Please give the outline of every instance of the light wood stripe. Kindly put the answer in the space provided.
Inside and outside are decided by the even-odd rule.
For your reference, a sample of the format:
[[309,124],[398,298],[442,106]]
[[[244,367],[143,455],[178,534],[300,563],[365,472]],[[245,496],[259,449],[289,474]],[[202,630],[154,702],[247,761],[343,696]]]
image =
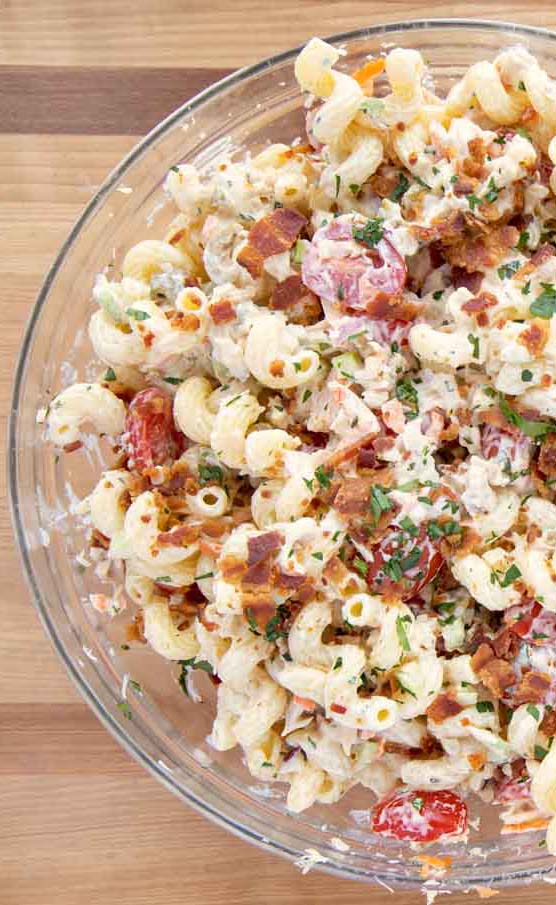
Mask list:
[[116,68],[0,66],[0,122],[3,133],[17,133],[116,135],[144,134],[173,111],[200,91],[229,73],[229,69],[170,69]]

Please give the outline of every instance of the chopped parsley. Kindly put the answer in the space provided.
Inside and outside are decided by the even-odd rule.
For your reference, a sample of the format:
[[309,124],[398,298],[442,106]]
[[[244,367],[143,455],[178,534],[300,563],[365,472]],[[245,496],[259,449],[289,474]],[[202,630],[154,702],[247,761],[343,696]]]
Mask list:
[[401,402],[407,405],[413,413],[418,414],[419,410],[419,403],[417,390],[412,380],[408,376],[400,379],[396,382],[395,391],[396,398]]
[[349,189],[352,194],[355,195],[359,194],[360,190],[361,190],[361,186],[358,184],[353,183],[349,185]]
[[315,470],[315,476],[321,488],[328,488],[331,483],[331,479],[334,473],[333,469],[325,469],[323,465],[319,465]]
[[521,294],[526,295],[530,294],[531,288],[531,280],[529,279],[524,285],[522,289],[521,290]]
[[533,378],[533,373],[528,369],[524,369],[521,373],[521,380],[524,382],[531,382]]
[[479,205],[480,205],[481,201],[480,197],[479,199],[475,194],[470,194],[467,196],[467,200],[471,211],[474,211],[475,207]]
[[518,427],[527,436],[533,439],[543,439],[547,433],[555,431],[555,426],[547,422],[533,421],[526,419],[513,409],[506,400],[503,394],[499,393],[499,404],[501,412],[508,422]]
[[536,721],[539,721],[540,717],[540,712],[538,708],[534,705],[533,704],[529,704],[526,709],[527,713],[533,717]]
[[424,805],[424,799],[421,797],[416,797],[411,800],[411,803],[412,807],[420,813],[421,812]]
[[398,616],[396,619],[396,630],[398,639],[403,650],[407,652],[411,650],[409,640],[406,631],[404,622],[411,621],[410,616],[403,616],[405,617]]
[[471,345],[473,350],[473,358],[478,359],[480,355],[479,342],[479,337],[469,333],[467,338]]
[[305,403],[312,395],[312,391],[308,389],[305,389],[302,399],[302,403]]
[[528,230],[521,230],[519,238],[516,247],[518,250],[523,252],[527,250],[530,237],[530,234]]
[[434,291],[432,294],[434,300],[440,300],[444,294],[444,290],[442,289],[440,290]]
[[163,378],[164,382],[165,382],[172,385],[179,385],[183,382],[182,378],[175,377],[169,376],[171,377],[167,377]]
[[202,485],[209,484],[216,484],[223,485],[224,475],[221,466],[215,465],[199,464],[198,468],[199,476]]
[[356,557],[353,561],[353,565],[355,569],[360,572],[364,576],[366,576],[368,572],[368,565],[361,557]]
[[122,713],[125,718],[132,721],[132,713],[128,703],[126,701],[122,701],[117,704],[118,708]]
[[378,485],[374,485],[371,489],[370,494],[370,500],[369,504],[376,523],[378,523],[382,513],[389,511],[393,508],[393,504],[389,499],[385,490]]
[[194,581],[198,582],[199,581],[214,577],[215,572],[211,571],[199,575],[194,577]]
[[335,174],[335,197],[338,198],[341,184],[341,177],[337,174]]
[[403,172],[400,172],[398,178],[398,183],[391,193],[389,197],[391,201],[396,202],[400,200],[410,187],[410,183],[409,181]]
[[370,247],[376,246],[381,240],[384,234],[382,217],[373,219],[368,219],[365,225],[361,228],[353,226],[352,231],[352,235],[355,240]]
[[313,558],[319,561],[323,561],[324,557],[323,558],[323,553],[319,551],[316,552],[311,554]]
[[504,280],[510,278],[520,269],[521,265],[517,259],[506,264],[502,265],[497,269],[497,273],[500,280]]
[[534,755],[535,759],[542,761],[547,755],[549,751],[540,745],[534,745]]
[[516,580],[521,577],[521,572],[519,568],[513,563],[508,569],[503,579],[499,580],[500,587],[505,588],[512,584]]
[[556,289],[554,285],[550,283],[541,283],[543,290],[531,305],[529,310],[532,315],[540,317],[544,319],[550,319],[556,312]]
[[412,520],[406,515],[404,518],[400,520],[400,525],[403,529],[405,531],[413,537],[417,536],[419,532],[418,528]]
[[488,183],[488,192],[485,194],[484,199],[487,203],[491,203],[497,200],[499,195],[500,189],[496,184],[493,177],[491,177]]
[[106,372],[104,376],[104,381],[108,382],[112,382],[116,380],[117,380],[117,376],[114,370],[110,367],[109,367]]
[[494,712],[494,705],[489,701],[480,701],[476,703],[476,708],[479,713]]
[[246,609],[246,614],[249,628],[251,632],[255,635],[260,636],[261,632],[260,633],[259,628],[253,613],[253,611],[250,607]]
[[333,670],[337,670],[341,668],[343,662],[342,657],[337,657],[333,665]]
[[313,479],[302,478],[305,484],[311,493],[313,492]]
[[132,319],[138,321],[143,321],[150,318],[150,314],[148,312],[135,309],[131,308],[127,308],[125,313]]

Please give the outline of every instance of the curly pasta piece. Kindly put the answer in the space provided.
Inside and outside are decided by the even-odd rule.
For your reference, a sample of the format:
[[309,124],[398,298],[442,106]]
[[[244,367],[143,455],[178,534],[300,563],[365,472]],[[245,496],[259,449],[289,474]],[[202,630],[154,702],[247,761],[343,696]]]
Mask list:
[[299,335],[299,328],[286,324],[283,319],[273,315],[264,315],[254,321],[248,336],[244,352],[245,363],[251,373],[262,385],[277,389],[292,388],[306,383],[314,377],[319,366],[319,355],[312,350],[304,350],[300,348]]
[[122,270],[124,277],[131,277],[148,283],[154,274],[167,269],[174,269],[181,270],[187,274],[192,274],[194,269],[191,259],[179,249],[163,241],[154,239],[140,241],[127,252],[122,265]]
[[245,448],[247,432],[250,426],[254,424],[263,410],[254,396],[247,392],[243,392],[220,406],[214,420],[210,438],[211,445],[217,456],[225,465],[235,468],[242,468],[245,463]]
[[213,386],[206,378],[195,376],[187,379],[179,387],[175,396],[173,410],[176,423],[180,430],[190,439],[197,443],[209,445],[212,430],[214,426],[215,416],[217,406],[210,403],[213,392]]
[[50,405],[47,422],[49,438],[56,445],[62,447],[75,443],[80,439],[82,430],[87,424],[97,433],[116,437],[123,432],[125,419],[125,407],[123,402],[108,389],[99,384],[77,383],[61,392]]

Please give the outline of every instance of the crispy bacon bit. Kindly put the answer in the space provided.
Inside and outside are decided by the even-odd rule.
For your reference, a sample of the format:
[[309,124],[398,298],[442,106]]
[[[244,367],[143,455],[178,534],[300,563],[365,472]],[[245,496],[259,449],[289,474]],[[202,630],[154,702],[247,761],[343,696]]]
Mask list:
[[461,267],[469,272],[484,271],[497,265],[510,248],[515,247],[519,238],[519,232],[514,226],[502,225],[491,229],[480,236],[459,235],[457,240],[451,244],[447,244],[444,250],[446,258],[453,266]]
[[412,233],[419,239],[424,242],[430,242],[441,241],[446,242],[461,239],[461,234],[465,227],[466,223],[464,215],[460,211],[456,211],[451,213],[448,217],[432,222],[430,226],[426,227],[415,225],[410,227]]
[[246,569],[246,565],[244,561],[238,557],[229,555],[220,560],[220,570],[225,581],[233,583],[239,579],[244,573]]
[[435,723],[439,723],[460,713],[464,708],[455,699],[451,694],[439,694],[428,708],[426,712],[427,716]]
[[556,710],[545,711],[544,716],[539,728],[541,732],[545,734],[549,738],[556,735]]
[[99,547],[107,550],[110,546],[110,538],[107,537],[95,528],[93,528],[91,534],[91,538],[90,543],[91,547]]
[[545,475],[551,478],[556,476],[556,434],[549,434],[541,445],[538,466],[539,470]]
[[495,698],[501,698],[505,690],[515,682],[515,675],[512,666],[506,661],[502,659],[494,657],[478,674],[482,683],[489,689]]
[[272,531],[261,535],[249,538],[248,543],[248,565],[250,566],[262,561],[278,551],[281,547],[283,542],[283,536],[277,531]]
[[144,644],[147,643],[144,633],[144,618],[141,610],[134,618],[133,622],[127,625],[125,629],[125,635],[126,641],[137,641]]
[[507,688],[515,683],[515,675],[512,667],[506,660],[496,657],[490,644],[482,643],[473,656],[471,660],[472,667],[479,677],[481,681],[489,690],[495,698],[501,698],[506,688]]
[[276,613],[276,606],[271,596],[259,593],[259,596],[244,594],[243,599],[244,609],[250,618],[254,619],[259,628],[264,629],[269,621]]
[[453,187],[454,196],[455,195],[459,197],[469,195],[474,192],[478,184],[478,180],[476,178],[472,178],[472,174],[466,174],[466,176],[459,176]]
[[515,274],[515,278],[519,279],[524,278],[530,275],[539,267],[548,261],[552,257],[556,255],[556,248],[552,245],[548,243],[543,243],[534,253],[531,257]]
[[373,192],[382,198],[388,197],[394,190],[397,186],[399,181],[399,168],[393,166],[388,164],[382,164],[370,179],[369,182]]
[[260,586],[269,584],[271,577],[272,565],[271,558],[282,547],[283,537],[279,532],[274,531],[248,539],[248,551],[247,570],[243,576],[243,583]]
[[322,315],[322,308],[316,295],[304,285],[299,274],[294,274],[275,286],[270,299],[269,306],[272,310],[285,311],[290,322],[306,326],[317,322]]
[[523,676],[512,696],[512,700],[513,704],[518,705],[525,703],[543,703],[547,693],[551,685],[551,680],[549,675],[531,670]]
[[343,479],[334,500],[334,507],[339,513],[352,515],[363,514],[369,511],[369,498],[371,489],[374,484],[378,483],[377,478],[374,476],[365,476]]
[[82,442],[78,440],[67,444],[63,446],[64,452],[69,453],[79,450],[83,446]]
[[288,589],[297,589],[303,586],[307,580],[305,575],[298,575],[281,571],[279,571],[276,577],[276,582],[278,586]]
[[451,275],[452,281],[455,288],[466,288],[475,295],[478,294],[484,275],[484,274],[479,271],[475,271],[469,272],[461,267],[453,266]]
[[377,434],[367,434],[352,443],[341,447],[331,454],[325,463],[326,467],[336,467],[343,462],[355,457],[361,448],[369,445],[375,438]]
[[489,308],[494,307],[497,303],[496,297],[490,293],[484,292],[462,304],[462,309],[468,313],[473,314],[486,311]]
[[239,264],[246,268],[253,278],[261,276],[263,272],[265,259],[288,250],[293,244],[306,224],[306,218],[293,209],[285,208],[280,208],[257,221],[250,231],[247,244],[241,251],[237,258]]
[[549,321],[535,317],[530,323],[527,329],[520,334],[518,338],[518,342],[526,347],[532,357],[539,357],[544,348],[549,338]]
[[338,704],[334,702],[330,706],[330,710],[335,713],[342,714],[346,713],[347,708],[345,706]]
[[160,546],[168,546],[183,547],[195,542],[198,538],[200,533],[200,525],[184,524],[169,531],[158,534],[156,543]]
[[236,314],[235,309],[231,301],[227,299],[222,299],[209,305],[209,312],[212,319],[216,325],[220,325],[232,322],[236,319]]
[[268,585],[271,579],[271,574],[272,564],[270,560],[264,558],[249,566],[243,575],[242,584],[259,586]]

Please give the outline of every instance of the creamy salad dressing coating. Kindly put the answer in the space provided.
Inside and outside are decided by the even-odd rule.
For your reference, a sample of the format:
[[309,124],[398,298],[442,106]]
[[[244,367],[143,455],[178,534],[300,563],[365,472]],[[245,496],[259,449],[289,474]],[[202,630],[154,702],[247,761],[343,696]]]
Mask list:
[[79,448],[89,427],[112,437],[122,452],[88,497],[93,544],[105,560],[123,562],[133,618],[129,643],[145,643],[178,666],[184,690],[194,669],[210,674],[217,685],[217,712],[210,744],[222,751],[241,745],[250,771],[262,781],[288,784],[288,808],[299,812],[317,802],[333,804],[356,784],[374,804],[373,831],[419,843],[467,836],[470,793],[503,805],[503,833],[548,828],[547,847],[556,855],[556,435],[556,178],[556,86],[523,47],[504,50],[494,61],[475,64],[445,99],[436,95],[424,62],[416,50],[396,49],[348,74],[335,47],[313,38],[296,60],[296,75],[306,98],[307,137],[248,155],[222,158],[202,173],[190,164],[171,167],[165,189],[178,210],[164,237],[139,241],[123,259],[121,278],[97,277],[90,342],[107,369],[96,383],[74,384],[51,403],[47,419],[49,440],[69,453]]

